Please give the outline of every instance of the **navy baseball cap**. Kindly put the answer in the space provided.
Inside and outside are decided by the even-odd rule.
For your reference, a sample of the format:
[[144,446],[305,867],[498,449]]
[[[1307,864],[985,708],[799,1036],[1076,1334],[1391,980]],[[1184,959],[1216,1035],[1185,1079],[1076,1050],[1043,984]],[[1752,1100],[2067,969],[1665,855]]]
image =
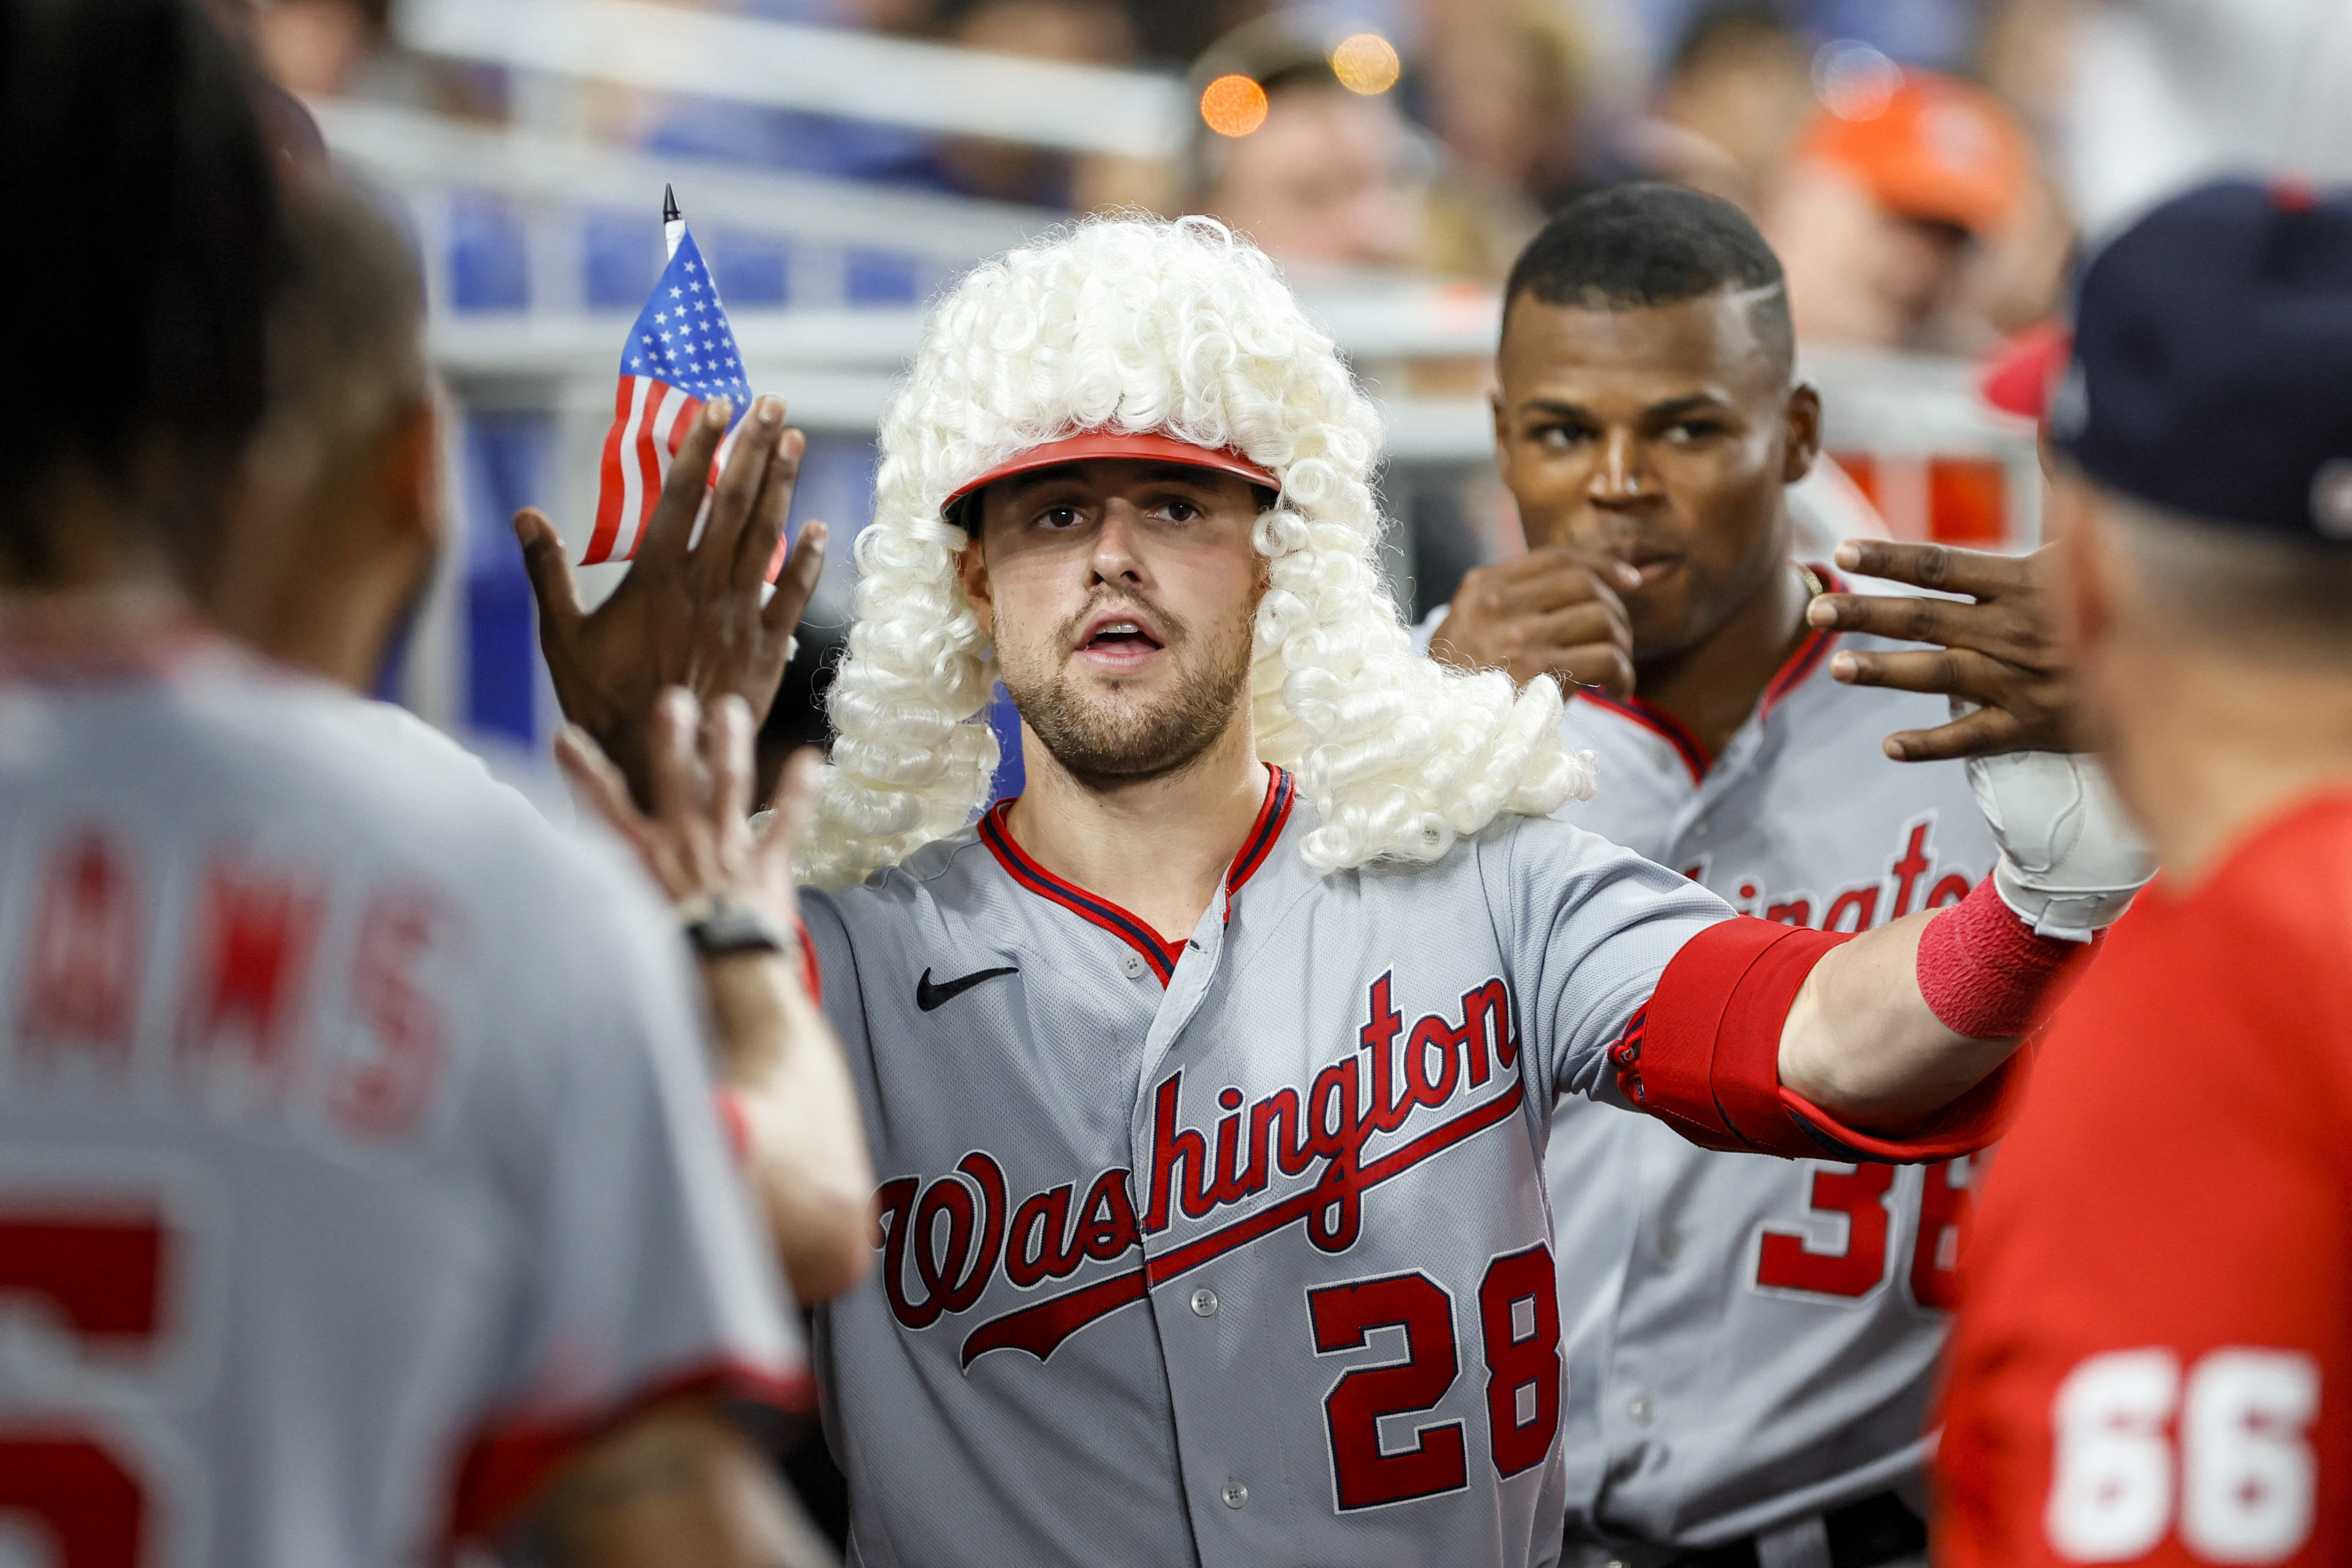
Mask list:
[[2352,542],[2352,192],[2235,181],[2203,185],[2158,206],[2105,246],[2089,262],[2077,290],[2073,359],[2050,408],[2052,435],[2063,451],[2098,482],[2170,511],[2282,533]]

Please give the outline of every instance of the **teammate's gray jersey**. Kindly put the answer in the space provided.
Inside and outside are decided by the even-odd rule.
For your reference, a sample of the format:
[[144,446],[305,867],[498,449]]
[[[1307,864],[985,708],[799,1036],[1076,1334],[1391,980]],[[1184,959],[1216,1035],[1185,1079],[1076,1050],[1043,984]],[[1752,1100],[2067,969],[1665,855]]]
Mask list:
[[823,1310],[818,1350],[831,1436],[851,1482],[854,1553],[864,1564],[1549,1563],[1559,1552],[1557,1304],[1540,1163],[1556,1092],[1615,1092],[1605,1055],[1685,940],[1727,915],[1721,901],[1673,873],[1563,824],[1508,818],[1432,864],[1315,875],[1298,854],[1313,814],[1277,771],[1259,823],[1191,941],[1167,949],[1135,917],[1043,871],[1003,832],[1002,810],[854,889],[804,900],[825,998],[861,1089],[882,1190],[884,1251],[878,1277]]
[[784,1394],[805,1373],[762,1236],[719,1139],[680,944],[645,888],[567,843],[453,748],[405,742],[364,703],[191,636],[101,660],[0,644],[0,1539],[27,1525],[73,1561],[363,1568],[427,1561],[449,1529],[489,1522],[542,1473],[539,1464],[637,1396],[705,1384]]
[[[1862,1166],[1700,1151],[1648,1119],[1611,1115],[1573,1098],[1559,1104],[1549,1156],[1571,1394],[1564,1434],[1571,1518],[1609,1537],[1707,1545],[1916,1479],[1931,1377],[1941,1345],[1968,1161],[1922,1167]],[[1996,849],[1958,763],[1903,764],[1884,756],[1884,736],[1947,719],[1944,699],[1839,684],[1825,668],[1836,637],[1815,634],[1789,660],[1753,716],[1712,763],[1671,717],[1642,704],[1578,699],[1563,720],[1571,744],[1598,753],[1599,793],[1559,815],[1704,883],[1747,913],[1820,927],[1860,929],[1958,899],[1991,868]],[[1842,645],[1881,651],[1904,646],[1850,637]]]

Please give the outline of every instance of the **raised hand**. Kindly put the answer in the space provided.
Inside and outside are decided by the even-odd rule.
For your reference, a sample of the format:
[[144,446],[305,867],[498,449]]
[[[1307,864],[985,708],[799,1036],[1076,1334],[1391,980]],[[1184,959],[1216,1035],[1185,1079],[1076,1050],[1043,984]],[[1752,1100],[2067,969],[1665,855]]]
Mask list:
[[2044,581],[2047,551],[2014,557],[1936,545],[1855,539],[1838,546],[1835,563],[1845,570],[1969,598],[1962,600],[1836,593],[1814,597],[1806,614],[1811,626],[1941,646],[1929,651],[1886,653],[1841,648],[1832,660],[1832,678],[1847,683],[1948,695],[1976,706],[1946,724],[1887,736],[1884,749],[1895,761],[1922,762],[2030,751],[2082,750],[2074,680],[2056,647]]
[[1631,624],[1617,592],[1640,585],[1639,573],[1613,559],[1587,560],[1560,546],[1542,546],[1511,560],[1474,568],[1465,577],[1430,646],[1431,657],[1459,668],[1503,668],[1520,685],[1542,674],[1555,675],[1570,687],[1591,685],[1622,698],[1633,689]]
[[[542,512],[525,509],[514,520],[539,612],[541,646],[562,710],[618,765],[640,805],[652,804],[646,737],[656,694],[669,686],[684,687],[706,706],[730,693],[743,700],[756,730],[772,701],[793,647],[793,633],[818,581],[827,538],[824,523],[804,524],[764,607],[761,590],[782,534],[806,440],[785,426],[782,400],[763,396],[756,401],[714,491],[707,479],[730,411],[724,399],[706,405],[681,444],[631,566],[617,589],[592,613],[583,613],[560,535]],[[707,497],[709,515],[698,541],[693,527]]]
[[648,761],[651,812],[640,810],[624,776],[595,741],[576,726],[567,727],[555,742],[557,760],[579,799],[632,847],[649,874],[675,903],[708,896],[752,907],[782,933],[796,929],[796,896],[790,858],[814,806],[816,768],[811,753],[793,758],[778,787],[774,817],[765,838],[754,838],[750,823],[753,765],[753,723],[748,704],[732,693],[721,698],[706,712],[689,690],[673,687],[655,702],[644,752]]

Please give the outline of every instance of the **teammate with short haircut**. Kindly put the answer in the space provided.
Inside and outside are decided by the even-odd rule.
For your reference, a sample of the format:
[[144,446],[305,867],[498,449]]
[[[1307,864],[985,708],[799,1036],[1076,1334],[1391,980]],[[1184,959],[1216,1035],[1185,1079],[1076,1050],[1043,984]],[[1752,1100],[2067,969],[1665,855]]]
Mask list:
[[2344,1209],[2352,1181],[2352,194],[2228,181],[2186,193],[2154,209],[2091,259],[2078,287],[2073,361],[2049,407],[2059,468],[2049,491],[2061,641],[2077,666],[2089,729],[2129,811],[2161,850],[2165,869],[2050,1027],[2030,1105],[1991,1168],[1971,1235],[1967,1291],[1952,1340],[1938,1470],[1938,1560],[1963,1568],[2090,1563],[2314,1565],[2344,1562],[2352,1526],[2352,1268]]
[[[1590,786],[1589,764],[1561,745],[1557,687],[1451,671],[1416,655],[1374,568],[1376,414],[1265,257],[1207,220],[1092,222],[977,268],[941,303],[884,426],[876,520],[858,540],[857,618],[833,695],[834,764],[804,861],[810,935],[866,1106],[882,1186],[881,1276],[822,1310],[819,1349],[829,1436],[852,1485],[854,1555],[862,1563],[1553,1562],[1561,1527],[1559,1329],[1541,1158],[1555,1096],[1578,1091],[1642,1107],[1706,1142],[1792,1152],[1944,1159],[1989,1138],[2013,1083],[2003,1012],[2042,992],[2049,945],[1990,895],[1848,937],[1745,920],[1677,874],[1545,816]],[[996,749],[981,710],[1001,679],[1022,716],[1028,793],[987,805]],[[717,438],[704,431],[678,457],[692,471]]]
[[[411,1564],[496,1539],[549,1562],[762,1563],[824,1560],[778,1513],[761,1455],[717,1403],[795,1406],[806,1398],[802,1351],[716,1120],[681,942],[637,879],[591,861],[495,790],[447,788],[440,762],[395,746],[349,692],[247,655],[198,624],[187,586],[215,568],[240,455],[265,403],[265,319],[288,257],[244,65],[191,0],[0,0],[0,200],[52,226],[14,339],[42,378],[0,434],[0,1533],[67,1563]],[[369,667],[432,552],[427,539],[352,604],[351,648]]]
[[[422,281],[404,236],[359,190],[325,178],[300,186],[287,212],[289,273],[272,305],[268,405],[206,601],[219,628],[280,660],[363,692],[375,683],[384,616],[404,618],[423,585],[414,557],[437,542],[442,528],[436,410],[424,358]],[[806,1304],[845,1289],[867,1268],[871,1173],[839,1048],[791,963],[780,955],[749,951],[707,954],[698,966],[728,1089],[793,1295]],[[781,530],[789,485],[764,482],[782,454],[753,443],[715,506],[719,535]],[[378,701],[365,707],[391,742],[425,763],[443,762],[452,790],[503,792],[473,755],[403,708]],[[805,602],[822,542],[797,550],[777,592],[788,609]],[[701,509],[707,486],[663,499],[656,540]],[[667,859],[647,867],[676,900],[740,889],[687,885]],[[740,478],[756,473],[764,483],[747,509]],[[711,707],[713,728],[728,721],[722,695]],[[759,899],[791,898],[788,885]]]
[[[1825,931],[1859,931],[1958,901],[1993,868],[1998,847],[1958,760],[1906,766],[1887,754],[1891,731],[1928,757],[1951,754],[1946,698],[1900,689],[1926,669],[1889,638],[1834,631],[1837,613],[1915,615],[1929,602],[1854,599],[1828,563],[1792,562],[1786,487],[1805,475],[1819,448],[1819,396],[1795,381],[1789,306],[1777,259],[1749,221],[1729,204],[1672,186],[1630,184],[1583,198],[1556,216],[1514,268],[1499,356],[1497,454],[1530,548],[1523,557],[1475,570],[1422,630],[1448,663],[1589,680],[1562,715],[1567,743],[1593,752],[1605,788],[1559,815],[1699,882],[1747,914]],[[1926,1406],[1947,1321],[1969,1159],[1909,1167],[1702,1151],[1659,1125],[1567,1096],[1555,1112],[1548,1154],[1570,1396],[1562,1420],[1570,1490],[1568,1562],[1868,1568],[1921,1553]],[[1955,654],[1971,698],[2016,704],[2035,610],[2021,566],[1996,558],[1864,543],[1856,559],[1890,574],[1938,565],[1985,605],[1939,606],[1938,641],[1991,643],[2001,656]]]

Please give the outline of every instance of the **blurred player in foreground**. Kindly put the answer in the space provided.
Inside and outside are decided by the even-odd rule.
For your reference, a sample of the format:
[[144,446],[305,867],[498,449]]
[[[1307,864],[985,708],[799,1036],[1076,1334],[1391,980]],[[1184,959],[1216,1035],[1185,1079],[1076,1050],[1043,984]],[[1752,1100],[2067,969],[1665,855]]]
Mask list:
[[[1945,1159],[1991,1136],[2010,1087],[2013,1026],[2071,945],[2040,939],[1990,892],[1848,937],[1743,919],[1677,874],[1546,816],[1591,781],[1559,740],[1557,687],[1450,671],[1416,655],[1372,566],[1377,415],[1265,258],[1213,224],[1097,221],[976,269],[941,305],[883,430],[877,520],[859,539],[858,617],[833,697],[834,766],[804,858],[806,918],[884,1177],[882,1276],[821,1310],[827,1433],[852,1484],[854,1554],[864,1563],[1429,1560],[1507,1565],[1555,1561],[1561,1526],[1559,1325],[1540,1162],[1556,1094],[1585,1092],[1643,1107],[1708,1143],[1810,1154]],[[1000,677],[1022,714],[1029,792],[979,816],[997,757],[981,710]],[[703,426],[677,458],[690,480],[718,440]]]
[[[1499,360],[1497,453],[1532,549],[1524,557],[1476,570],[1422,631],[1448,663],[1595,681],[1565,707],[1567,742],[1597,753],[1603,788],[1559,815],[1702,883],[1745,913],[1824,930],[1862,930],[1959,900],[1993,866],[1999,847],[1957,759],[1908,767],[1887,755],[1890,731],[1921,757],[1949,758],[1979,728],[1946,730],[1947,699],[1900,689],[1928,665],[1887,638],[1828,630],[1842,609],[1949,646],[1990,719],[2030,710],[2055,672],[2032,668],[2040,609],[2024,563],[1887,543],[1854,546],[1858,563],[1974,591],[1980,604],[1857,598],[1826,563],[1792,562],[1787,490],[1816,457],[1821,407],[1812,388],[1794,384],[1789,303],[1778,262],[1751,223],[1729,204],[1672,186],[1630,184],[1587,197],[1559,215],[1515,268]],[[1563,1097],[1548,1149],[1570,1396],[1565,1418],[1572,1563],[1622,1562],[1868,1568],[1923,1552],[1925,1414],[1953,1288],[1950,1255],[1970,1175],[1967,1159],[1914,1169],[1701,1151],[1659,1125]],[[1831,679],[1833,657],[1847,675],[1895,679],[1885,688]]]
[[[321,180],[302,187],[288,214],[289,273],[272,305],[268,410],[245,468],[245,483],[206,597],[215,624],[282,661],[364,692],[373,684],[385,618],[404,616],[419,590],[440,531],[435,411],[423,357],[421,279],[400,233],[355,191]],[[745,947],[706,944],[697,969],[719,1040],[730,1106],[740,1113],[781,1258],[799,1300],[818,1301],[854,1282],[868,1267],[871,1179],[852,1088],[832,1035],[788,959],[754,942]],[[719,507],[770,540],[781,528],[796,469],[792,453],[772,442],[742,444]],[[509,809],[527,810],[450,739],[396,705],[367,704],[391,743],[447,763],[451,787],[504,796]],[[673,900],[775,900],[775,893],[726,886],[718,865],[688,868],[668,856],[649,868]],[[805,530],[778,584],[788,608],[806,603],[823,552],[822,527]],[[729,693],[710,691],[712,725],[721,725]],[[636,723],[652,712],[651,691],[634,699]],[[756,646],[781,668],[782,640]],[[754,416],[774,427],[780,410],[767,406]]]
[[2050,409],[2061,465],[2050,497],[2062,637],[2079,674],[2091,734],[2166,867],[2051,1028],[2027,1109],[1990,1173],[1977,1217],[1945,1396],[1938,1556],[1948,1563],[2341,1563],[2352,1531],[2352,1257],[2344,1212],[2352,1180],[2352,197],[2229,183],[2182,195],[2141,220],[2091,260],[2079,290],[2074,363]]
[[[595,863],[488,785],[453,784],[444,758],[390,742],[379,717],[343,689],[259,660],[200,626],[184,585],[214,571],[245,444],[262,412],[269,296],[288,257],[245,68],[201,11],[184,0],[0,0],[0,201],[44,216],[52,237],[13,341],[43,374],[0,433],[0,1522],[66,1563],[394,1565],[493,1540],[552,1563],[816,1564],[824,1555],[788,1517],[751,1435],[726,1410],[801,1405],[805,1365],[742,1184],[728,1163],[676,929],[634,876]],[[348,568],[383,591],[348,598],[354,668],[369,669],[432,553],[426,536],[356,552]],[[742,835],[725,790],[665,815],[669,837]],[[749,766],[741,716],[704,755],[722,779]],[[675,729],[666,737],[673,782],[690,761]]]

